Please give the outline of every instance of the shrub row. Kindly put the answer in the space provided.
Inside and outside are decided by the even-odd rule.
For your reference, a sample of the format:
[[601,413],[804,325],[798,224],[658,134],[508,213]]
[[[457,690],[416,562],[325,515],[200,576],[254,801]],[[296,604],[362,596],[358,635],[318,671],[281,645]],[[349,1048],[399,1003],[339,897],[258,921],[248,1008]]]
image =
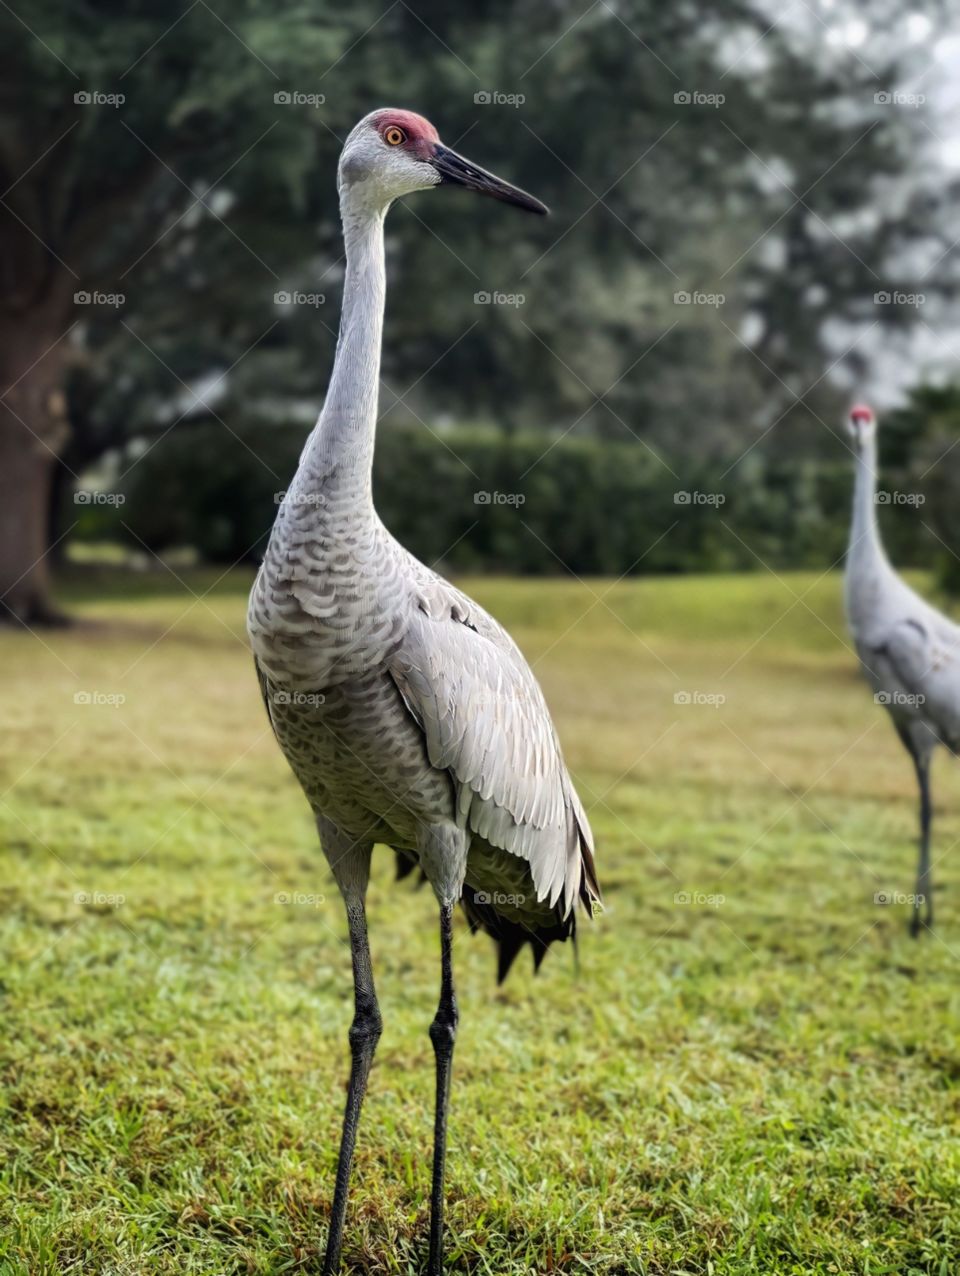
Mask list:
[[[438,433],[421,426],[382,427],[378,441],[374,482],[377,505],[384,522],[405,545],[426,562],[442,562],[449,570],[578,575],[830,566],[841,558],[847,536],[851,478],[847,461],[783,461],[755,450],[741,459],[696,463],[680,453],[657,457],[641,445],[525,434],[510,436],[465,426]],[[261,427],[234,434],[219,425],[202,424],[175,431],[155,445],[129,472],[120,506],[99,505],[86,512],[83,535],[145,544],[157,552],[190,545],[206,560],[225,563],[260,557],[275,513],[277,499],[294,472],[306,433],[302,426]],[[879,511],[890,553],[899,564],[929,563],[932,545],[921,507],[893,503]]]

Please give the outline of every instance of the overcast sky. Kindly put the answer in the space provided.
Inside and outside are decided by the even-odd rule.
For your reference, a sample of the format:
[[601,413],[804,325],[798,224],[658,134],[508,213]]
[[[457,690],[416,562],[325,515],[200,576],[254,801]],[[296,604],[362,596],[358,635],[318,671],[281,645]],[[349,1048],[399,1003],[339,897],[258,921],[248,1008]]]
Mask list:
[[[916,110],[926,144],[919,158],[917,180],[932,187],[960,179],[960,12],[936,27],[926,13],[889,9],[894,15],[890,30],[878,34],[871,26],[868,6],[839,0],[796,0],[779,11],[771,9],[771,18],[787,30],[794,29],[802,39],[822,40],[825,55],[848,61],[859,76],[865,71],[875,74],[881,90],[899,91],[903,98],[885,109]],[[943,246],[932,246],[905,265],[917,297],[917,322],[909,338],[894,338],[871,333],[864,338],[863,347],[875,355],[869,386],[853,381],[841,365],[834,374],[856,395],[865,394],[883,407],[900,402],[909,387],[925,377],[938,380],[960,377],[960,311],[925,300],[925,288],[948,268],[956,270],[960,241],[960,219],[949,215],[943,226],[953,249],[943,256]],[[904,55],[914,64],[901,84],[884,85],[880,69],[890,55]],[[831,343],[839,356],[863,328],[838,324],[831,331]],[[882,276],[882,266],[869,262]]]

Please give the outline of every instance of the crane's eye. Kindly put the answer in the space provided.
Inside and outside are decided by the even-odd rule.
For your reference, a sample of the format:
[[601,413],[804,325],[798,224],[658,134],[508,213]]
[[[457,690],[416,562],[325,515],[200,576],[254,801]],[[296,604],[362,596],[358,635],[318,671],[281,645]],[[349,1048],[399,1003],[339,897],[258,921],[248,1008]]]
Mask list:
[[399,126],[389,126],[384,133],[384,138],[388,145],[393,146],[397,146],[403,144],[406,140],[406,134]]

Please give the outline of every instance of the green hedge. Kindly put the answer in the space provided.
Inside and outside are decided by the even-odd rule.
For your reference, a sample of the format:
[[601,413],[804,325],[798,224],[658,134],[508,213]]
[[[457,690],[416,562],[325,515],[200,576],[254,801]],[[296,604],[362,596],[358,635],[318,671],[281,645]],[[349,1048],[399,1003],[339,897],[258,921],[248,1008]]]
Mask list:
[[[741,459],[697,464],[681,453],[657,458],[641,445],[525,434],[509,436],[476,427],[433,432],[420,425],[381,427],[375,466],[375,499],[384,522],[405,545],[426,562],[442,561],[449,570],[581,575],[827,566],[841,559],[847,535],[851,478],[848,462],[781,461],[756,449]],[[156,444],[130,471],[119,509],[102,508],[85,529],[87,536],[121,538],[159,552],[180,546],[193,546],[205,560],[226,563],[260,557],[275,513],[277,497],[294,473],[307,430],[301,426],[248,429],[239,436],[216,424],[179,428]],[[929,563],[932,545],[921,508],[890,505],[879,512],[891,554],[899,564]]]

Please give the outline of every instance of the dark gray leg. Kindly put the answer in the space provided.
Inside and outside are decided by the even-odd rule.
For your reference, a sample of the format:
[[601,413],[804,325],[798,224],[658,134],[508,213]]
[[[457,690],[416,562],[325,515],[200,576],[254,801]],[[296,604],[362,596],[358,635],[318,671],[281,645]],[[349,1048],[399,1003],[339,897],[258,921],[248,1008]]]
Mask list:
[[920,792],[920,842],[913,917],[911,921],[911,934],[914,938],[919,934],[921,927],[921,906],[925,912],[923,925],[929,928],[933,923],[933,910],[930,856],[930,838],[932,818],[929,778],[929,758],[914,758]]
[[444,1179],[447,1127],[453,1052],[459,1015],[454,991],[452,968],[452,905],[441,905],[440,921],[442,973],[440,999],[437,1012],[429,1030],[436,1057],[436,1095],[430,1241],[428,1276],[441,1276],[443,1269],[443,1233]]
[[338,1270],[351,1167],[360,1113],[376,1045],[381,1033],[382,1023],[374,986],[368,941],[364,903],[360,901],[347,903],[355,994],[355,1014],[349,1033],[351,1068],[328,1237],[322,1276],[334,1276]]

